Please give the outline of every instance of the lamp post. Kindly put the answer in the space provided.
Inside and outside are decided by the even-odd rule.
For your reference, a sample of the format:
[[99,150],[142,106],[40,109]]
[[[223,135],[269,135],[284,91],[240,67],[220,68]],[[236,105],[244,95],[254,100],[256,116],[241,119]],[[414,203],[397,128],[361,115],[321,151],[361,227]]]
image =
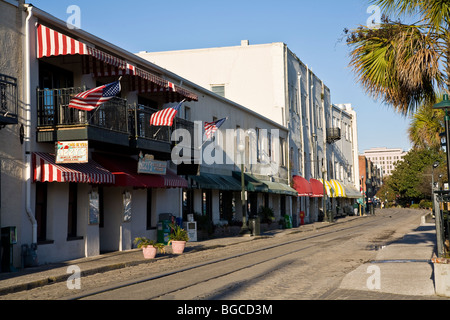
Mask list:
[[323,205],[323,211],[324,215],[328,218],[329,223],[333,222],[332,219],[332,214],[331,210],[329,214],[328,215],[327,204],[327,194],[325,184],[325,178],[326,170],[324,166],[322,166],[322,171],[323,189],[323,202],[322,207]]
[[[446,147],[447,165],[447,169],[448,177],[450,178],[450,135],[450,118],[449,113],[450,103],[449,99],[448,94],[443,94],[443,101],[434,105],[432,109],[441,109],[445,110],[445,135],[446,141],[445,145]],[[435,212],[437,244],[438,255],[440,258],[443,254],[443,240],[442,219],[440,209]],[[434,164],[433,167],[434,170]],[[434,190],[433,193],[434,196]]]
[[245,146],[243,142],[240,142],[238,146],[238,151],[241,155],[241,191],[242,213],[242,225],[240,233],[240,235],[245,236],[249,235],[251,234],[247,224],[247,207],[245,189],[244,165],[244,158]]

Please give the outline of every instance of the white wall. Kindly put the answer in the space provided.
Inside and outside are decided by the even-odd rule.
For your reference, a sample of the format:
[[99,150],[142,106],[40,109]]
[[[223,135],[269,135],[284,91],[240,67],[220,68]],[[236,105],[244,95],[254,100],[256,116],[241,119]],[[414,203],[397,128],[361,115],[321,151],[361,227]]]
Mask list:
[[[282,114],[285,103],[284,86],[283,82],[284,76],[284,43],[274,43],[270,44],[191,50],[176,51],[156,53],[141,52],[137,55],[171,71],[209,90],[211,89],[211,85],[225,85],[225,97],[258,112],[282,125]],[[252,76],[252,82],[247,78],[248,73]]]

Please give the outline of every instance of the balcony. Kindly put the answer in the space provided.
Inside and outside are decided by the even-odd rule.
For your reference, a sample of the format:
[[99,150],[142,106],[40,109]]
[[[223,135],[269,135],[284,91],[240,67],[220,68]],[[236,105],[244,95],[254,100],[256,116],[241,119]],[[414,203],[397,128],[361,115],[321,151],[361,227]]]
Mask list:
[[341,140],[341,129],[339,128],[327,128],[326,131],[327,139],[327,143],[329,143],[330,144],[335,142]]
[[18,106],[17,83],[17,79],[6,75],[0,74],[0,128],[7,125],[18,124]]
[[[125,99],[115,97],[94,111],[88,112],[68,107],[71,98],[81,92],[85,91],[85,88],[64,88],[60,89],[38,89],[37,94],[38,99],[37,110],[38,114],[37,129],[37,142],[49,142],[79,140],[88,140],[101,147],[103,144],[107,144],[124,147],[135,151],[135,149],[151,152],[163,160],[170,159],[171,147],[171,133],[173,128],[165,127],[155,127],[149,125],[151,115],[159,110],[140,105],[129,105]],[[176,119],[174,126],[178,126],[186,120]]]
[[38,99],[37,109],[38,115],[37,142],[48,142],[78,140],[91,140],[106,143],[118,144],[124,146],[129,146],[128,113],[128,106],[125,99],[115,98],[102,105],[102,107],[92,112],[69,108],[69,103],[72,97],[85,90],[81,88],[64,88],[60,89],[38,89],[37,95]]
[[158,110],[142,105],[137,105],[130,110],[129,122],[130,120],[130,134],[135,138],[130,140],[130,144],[133,148],[156,151],[165,154],[171,153],[171,136],[172,128],[168,127],[160,127],[150,126],[150,119],[152,114],[158,111]]

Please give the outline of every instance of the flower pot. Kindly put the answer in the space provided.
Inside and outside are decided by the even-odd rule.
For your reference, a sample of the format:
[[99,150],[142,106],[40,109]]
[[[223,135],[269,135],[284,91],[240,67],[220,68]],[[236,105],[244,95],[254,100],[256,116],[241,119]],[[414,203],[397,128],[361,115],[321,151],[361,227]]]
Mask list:
[[142,248],[143,250],[143,254],[145,259],[151,259],[155,258],[157,251],[157,249],[155,247],[151,246],[147,246]]
[[174,254],[182,254],[184,250],[186,243],[186,241],[173,241],[171,242],[172,246],[172,250]]

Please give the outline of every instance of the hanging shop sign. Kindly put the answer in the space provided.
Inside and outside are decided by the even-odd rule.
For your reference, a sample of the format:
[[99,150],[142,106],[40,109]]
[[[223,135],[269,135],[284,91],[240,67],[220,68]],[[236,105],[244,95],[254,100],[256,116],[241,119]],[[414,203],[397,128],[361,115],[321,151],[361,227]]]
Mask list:
[[88,141],[65,141],[61,142],[59,141],[55,143],[56,163],[62,164],[73,163],[88,163]]
[[154,160],[152,156],[147,155],[144,157],[139,157],[138,168],[138,170],[137,170],[139,174],[149,174],[162,175],[166,175],[167,166],[167,162],[166,161],[162,161]]

